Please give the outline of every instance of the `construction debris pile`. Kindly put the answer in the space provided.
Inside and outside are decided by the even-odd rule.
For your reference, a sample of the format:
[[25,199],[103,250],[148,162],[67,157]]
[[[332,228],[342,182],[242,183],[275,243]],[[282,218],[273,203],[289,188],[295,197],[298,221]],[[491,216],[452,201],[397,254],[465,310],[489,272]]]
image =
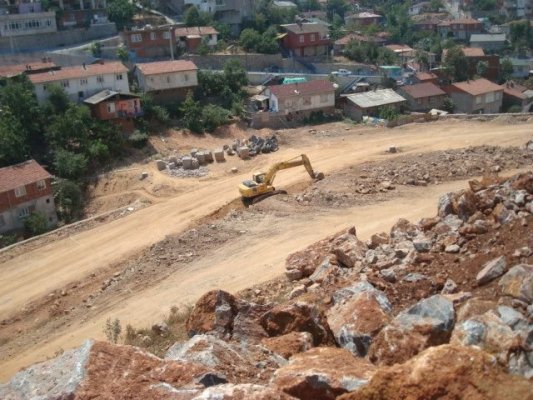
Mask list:
[[[275,135],[264,138],[253,135],[248,139],[243,140],[235,139],[230,145],[226,144],[222,148],[214,150],[206,150],[192,149],[189,154],[181,156],[174,155],[164,159],[155,160],[158,171],[166,171],[169,175],[179,177],[199,177],[207,175],[208,171],[208,165],[213,162],[222,163],[226,161],[226,156],[232,156],[236,155],[244,160],[248,159],[262,153],[268,153],[277,151],[279,147],[278,141]],[[141,175],[142,180],[145,176]]]
[[[53,399],[59,398],[170,399],[309,399],[322,400],[419,399],[450,399],[523,400],[532,398],[533,355],[533,171],[504,180],[471,181],[469,189],[443,195],[438,202],[438,215],[414,223],[401,219],[386,233],[376,233],[365,243],[358,238],[354,226],[287,257],[286,276],[268,290],[252,289],[249,296],[235,296],[221,290],[210,291],[198,300],[186,323],[189,340],[172,346],[164,358],[158,358],[139,348],[89,341],[79,348],[20,372],[7,384],[0,387],[0,398],[14,400],[30,398]],[[291,286],[287,296],[280,287]]]

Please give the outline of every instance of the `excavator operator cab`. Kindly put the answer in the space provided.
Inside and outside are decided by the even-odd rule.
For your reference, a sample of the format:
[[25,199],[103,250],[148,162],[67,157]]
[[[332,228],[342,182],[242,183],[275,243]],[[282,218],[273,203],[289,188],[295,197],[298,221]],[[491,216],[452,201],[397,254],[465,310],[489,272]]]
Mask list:
[[264,172],[256,172],[258,173],[254,173],[252,177],[253,181],[254,181],[259,184],[263,183],[265,178],[266,173]]

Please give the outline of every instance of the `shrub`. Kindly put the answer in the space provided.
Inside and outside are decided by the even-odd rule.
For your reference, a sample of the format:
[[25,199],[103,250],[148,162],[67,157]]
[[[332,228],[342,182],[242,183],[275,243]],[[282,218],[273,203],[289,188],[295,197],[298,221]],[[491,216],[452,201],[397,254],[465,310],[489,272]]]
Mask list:
[[507,111],[509,113],[521,113],[522,111],[522,107],[518,105],[515,104],[515,105],[510,106]]
[[106,321],[106,326],[105,324],[104,332],[108,341],[117,344],[120,337],[122,330],[121,324],[119,319],[112,320],[109,317]]
[[134,147],[139,149],[144,147],[146,144],[148,140],[148,134],[142,132],[138,130],[135,130],[128,138],[129,143]]
[[46,215],[40,212],[33,212],[29,217],[25,219],[24,224],[25,231],[27,236],[29,237],[42,234],[48,231],[48,221]]
[[202,111],[202,115],[203,125],[204,129],[209,132],[213,132],[217,127],[227,123],[229,121],[230,113],[229,111],[219,106],[210,104],[204,107]]

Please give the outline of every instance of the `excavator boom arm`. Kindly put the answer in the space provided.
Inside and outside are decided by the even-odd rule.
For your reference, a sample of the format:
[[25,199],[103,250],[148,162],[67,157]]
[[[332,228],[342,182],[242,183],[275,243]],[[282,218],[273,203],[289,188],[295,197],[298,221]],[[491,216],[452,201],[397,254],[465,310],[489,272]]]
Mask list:
[[265,176],[264,183],[271,186],[273,182],[278,171],[304,165],[304,166],[312,179],[316,178],[315,172],[313,170],[310,162],[308,157],[303,153],[300,158],[302,159],[279,162],[273,165],[268,171]]

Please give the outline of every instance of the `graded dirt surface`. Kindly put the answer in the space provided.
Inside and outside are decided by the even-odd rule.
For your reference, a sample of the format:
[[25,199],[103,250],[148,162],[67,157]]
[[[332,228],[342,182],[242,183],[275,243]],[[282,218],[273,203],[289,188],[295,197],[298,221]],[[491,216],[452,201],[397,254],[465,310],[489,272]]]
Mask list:
[[[109,317],[118,318],[125,324],[146,325],[158,320],[174,305],[192,303],[207,290],[220,288],[233,292],[273,278],[283,272],[285,256],[345,227],[356,225],[359,236],[364,239],[374,232],[387,231],[400,216],[411,220],[434,215],[436,201],[442,193],[459,189],[466,185],[466,181],[446,182],[438,185],[403,187],[393,195],[372,202],[341,208],[318,208],[310,210],[294,204],[290,195],[285,199],[269,199],[250,210],[249,217],[231,222],[231,212],[224,218],[229,221],[228,240],[219,242],[190,261],[177,263],[178,267],[168,270],[163,277],[143,280],[142,276],[132,286],[125,286],[97,300],[89,307],[72,311],[73,318],[53,325],[47,312],[30,314],[37,319],[27,321],[20,317],[30,305],[48,298],[55,299],[59,291],[76,282],[74,289],[94,284],[99,289],[102,280],[133,266],[136,260],[142,260],[142,252],[172,234],[183,232],[200,221],[216,220],[216,212],[221,209],[241,208],[237,201],[237,183],[248,178],[253,170],[265,168],[273,162],[288,159],[303,153],[308,155],[314,167],[327,175],[364,162],[383,160],[411,154],[415,157],[424,152],[488,144],[502,146],[522,146],[532,138],[533,123],[512,125],[472,122],[439,122],[430,124],[415,124],[393,129],[355,127],[342,124],[331,124],[315,127],[317,133],[311,134],[308,128],[282,132],[280,151],[248,161],[230,159],[226,164],[212,165],[208,176],[200,179],[181,179],[159,176],[151,164],[133,171],[131,176],[138,176],[141,170],[150,170],[151,190],[147,191],[151,205],[118,219],[49,243],[6,260],[0,267],[0,321],[10,319],[21,324],[8,338],[9,324],[0,324],[0,366],[0,380],[6,380],[20,368],[53,355],[56,351],[78,345],[87,337],[102,338],[105,320]],[[303,169],[296,168],[279,173],[276,183],[277,187],[307,187],[309,178]],[[141,189],[135,179],[130,179],[131,185],[111,188],[101,196],[119,194],[126,197]],[[393,144],[401,150],[397,155],[384,153]],[[76,301],[87,303],[88,288]],[[153,188],[169,185],[154,196]],[[230,173],[231,166],[239,167],[239,174]]]

